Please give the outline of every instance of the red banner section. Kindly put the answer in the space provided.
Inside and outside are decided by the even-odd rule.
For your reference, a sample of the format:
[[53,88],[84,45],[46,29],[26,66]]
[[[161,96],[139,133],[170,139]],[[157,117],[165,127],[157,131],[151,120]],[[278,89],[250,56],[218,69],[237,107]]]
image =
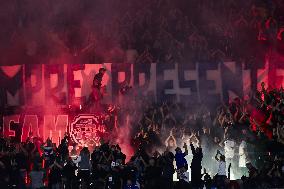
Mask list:
[[34,115],[19,115],[3,116],[3,132],[5,137],[9,137],[15,140],[26,141],[29,136],[37,137],[41,137],[44,141],[48,138],[52,139],[53,143],[59,144],[61,139],[63,139],[65,133],[68,133],[74,142],[81,146],[94,146],[99,145],[100,141],[104,135],[109,129],[104,122],[105,119],[103,115],[80,114],[73,118],[67,115],[46,115],[42,116]]

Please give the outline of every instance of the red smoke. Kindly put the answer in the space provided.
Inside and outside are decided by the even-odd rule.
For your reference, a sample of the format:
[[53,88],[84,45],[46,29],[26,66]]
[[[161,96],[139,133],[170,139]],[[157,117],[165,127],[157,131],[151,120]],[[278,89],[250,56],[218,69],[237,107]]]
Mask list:
[[119,144],[120,147],[122,151],[126,156],[126,161],[129,161],[131,157],[134,153],[134,150],[131,144],[131,136],[130,119],[130,115],[127,115],[126,118],[126,124],[122,127],[117,128],[114,132],[117,134],[116,137],[115,143]]

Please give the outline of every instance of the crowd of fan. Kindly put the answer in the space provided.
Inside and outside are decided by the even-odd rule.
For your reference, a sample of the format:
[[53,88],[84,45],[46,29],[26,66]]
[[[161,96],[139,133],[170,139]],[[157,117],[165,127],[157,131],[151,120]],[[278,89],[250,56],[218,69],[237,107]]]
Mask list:
[[[215,2],[208,0],[197,1],[193,0],[169,1],[154,0],[146,1],[134,2],[129,1],[125,4],[119,5],[110,0],[106,6],[114,4],[116,9],[122,11],[118,13],[116,19],[110,19],[103,28],[112,28],[110,29],[102,29],[100,39],[102,44],[106,41],[113,41],[108,43],[109,47],[103,46],[111,52],[107,58],[111,58],[115,62],[127,62],[134,63],[135,61],[142,62],[177,63],[187,63],[193,61],[205,61],[219,59],[239,59],[251,61],[265,51],[267,46],[262,44],[270,44],[278,49],[283,40],[283,32],[284,22],[282,14],[284,5],[282,1],[265,1],[260,0],[228,1],[227,0]],[[97,51],[94,48],[93,54]]]
[[[139,128],[134,137],[133,143],[136,145],[145,145],[147,150],[152,153],[157,149],[161,149],[165,146],[172,151],[178,146],[182,146],[184,142],[188,144],[192,143],[196,146],[202,146],[203,158],[202,163],[206,168],[208,173],[212,176],[217,172],[217,167],[211,166],[217,150],[225,154],[227,165],[232,164],[232,176],[235,178],[240,178],[248,173],[245,168],[247,163],[253,165],[258,169],[262,170],[258,178],[264,183],[264,175],[269,175],[267,178],[273,177],[272,172],[283,176],[282,170],[284,150],[284,92],[283,88],[277,89],[266,89],[263,82],[261,90],[249,96],[244,97],[244,99],[236,98],[228,104],[224,104],[217,108],[217,112],[212,114],[203,104],[196,107],[185,108],[184,104],[170,103],[164,103],[160,105],[153,105],[147,108],[140,120],[136,121],[134,127]],[[279,165],[273,165],[274,160]],[[192,108],[195,112],[189,112]]]
[[[116,0],[110,0],[106,1],[98,0],[68,1],[60,0],[41,3],[31,1],[23,3],[15,1],[9,2],[2,7],[7,13],[0,16],[5,23],[9,23],[9,27],[2,27],[0,31],[3,40],[2,49],[6,56],[10,55],[7,60],[7,64],[10,59],[18,58],[22,61],[38,63],[45,59],[52,61],[64,54],[72,55],[82,58],[83,63],[123,62],[146,61],[163,63],[167,62],[188,63],[192,61],[202,61],[227,58],[246,60],[250,61],[266,50],[267,44],[280,52],[278,48],[283,44],[284,19],[282,14],[284,7],[283,0],[221,0],[214,2],[207,0],[198,1],[194,0],[165,1],[161,0],[144,0],[137,2],[129,0],[118,3]],[[8,53],[12,48],[13,54]],[[38,35],[31,35],[34,31]],[[45,28],[44,31],[38,28]]]
[[[242,187],[247,188],[264,188],[283,187],[284,169],[283,129],[284,89],[278,89],[268,90],[262,83],[262,90],[257,92],[249,98],[245,99],[236,98],[227,105],[221,105],[214,116],[205,106],[201,106],[192,113],[180,104],[174,103],[164,103],[160,105],[151,105],[144,112],[140,121],[132,119],[136,124],[132,126],[137,128],[132,143],[135,149],[134,155],[126,163],[126,156],[117,144],[110,142],[103,142],[93,149],[79,147],[72,143],[67,134],[57,148],[49,138],[44,144],[40,138],[30,135],[26,142],[18,143],[8,138],[1,138],[0,145],[0,185],[6,188],[23,188],[30,187],[34,189],[47,187],[54,188],[118,188],[133,189],[144,188],[148,189],[159,188],[186,188],[190,187],[194,188],[211,187],[224,188]],[[179,181],[173,183],[173,177],[176,172]],[[70,151],[69,146],[74,146]]]

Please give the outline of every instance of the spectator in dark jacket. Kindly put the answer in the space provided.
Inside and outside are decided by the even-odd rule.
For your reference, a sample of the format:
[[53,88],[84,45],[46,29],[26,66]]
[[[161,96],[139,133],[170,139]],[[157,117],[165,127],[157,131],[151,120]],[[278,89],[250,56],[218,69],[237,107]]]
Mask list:
[[78,170],[79,168],[78,175],[79,179],[81,179],[81,184],[83,187],[83,188],[87,186],[89,182],[90,173],[91,167],[90,157],[90,153],[87,147],[84,147],[81,151],[79,156],[75,161],[75,163],[78,163]]
[[71,157],[70,157],[67,162],[65,166],[64,166],[62,171],[63,173],[63,177],[65,185],[65,188],[68,189],[75,189],[77,186],[77,179],[75,173],[75,172],[77,169],[77,167],[74,162],[73,162]]
[[191,179],[192,187],[195,188],[201,188],[202,184],[202,176],[201,172],[202,166],[201,164],[203,156],[202,149],[201,147],[194,148],[194,147],[192,143],[190,144],[191,148],[191,152],[192,150],[193,157],[191,165]]

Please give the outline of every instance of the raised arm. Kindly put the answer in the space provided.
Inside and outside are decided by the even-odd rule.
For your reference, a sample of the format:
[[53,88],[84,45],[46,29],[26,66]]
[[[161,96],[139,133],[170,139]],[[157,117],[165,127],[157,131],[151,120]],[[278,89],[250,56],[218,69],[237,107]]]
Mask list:
[[219,151],[218,149],[217,152],[215,156],[215,159],[218,161],[220,161],[219,157],[218,159]]
[[177,146],[177,143],[175,138],[172,134],[173,141],[175,146]]
[[195,149],[192,143],[190,143],[190,147],[191,147],[192,154],[195,154]]
[[185,156],[188,155],[188,148],[186,143],[184,143],[184,146],[183,146],[185,150],[184,154]]

